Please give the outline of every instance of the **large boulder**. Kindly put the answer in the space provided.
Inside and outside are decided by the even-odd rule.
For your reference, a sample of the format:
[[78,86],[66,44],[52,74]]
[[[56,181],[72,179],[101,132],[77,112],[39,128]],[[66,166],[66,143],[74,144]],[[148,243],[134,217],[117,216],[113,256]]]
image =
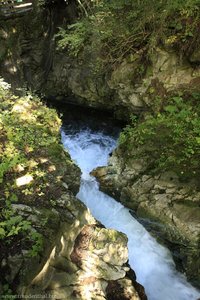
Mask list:
[[[66,300],[79,299],[114,299],[115,290],[112,286],[116,286],[120,289],[121,295],[121,300],[126,299],[134,300],[147,299],[143,288],[135,281],[135,277],[129,277],[127,273],[131,270],[127,264],[128,257],[127,244],[127,239],[125,235],[116,231],[103,228],[91,215],[85,206],[71,195],[63,194],[61,198],[56,202],[51,218],[46,224],[46,228],[50,229],[52,226],[52,218],[61,219],[58,223],[54,220],[55,227],[50,236],[45,236],[48,240],[48,247],[45,254],[45,258],[34,273],[29,264],[24,266],[23,273],[17,290],[19,294],[25,297],[33,297],[38,294],[42,300],[47,295],[54,298]],[[110,298],[106,298],[108,294]]]

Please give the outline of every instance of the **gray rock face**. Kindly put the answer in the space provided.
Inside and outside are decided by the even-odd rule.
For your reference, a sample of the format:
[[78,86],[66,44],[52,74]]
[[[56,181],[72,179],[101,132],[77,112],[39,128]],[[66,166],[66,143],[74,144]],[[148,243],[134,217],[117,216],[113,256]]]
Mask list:
[[[0,23],[1,60],[0,58],[1,74],[14,87],[22,86],[29,87],[33,90],[40,92],[48,98],[52,98],[56,101],[63,100],[73,102],[77,104],[109,110],[113,111],[118,119],[128,119],[131,114],[139,114],[144,111],[157,109],[155,101],[156,97],[164,98],[166,94],[183,88],[194,89],[199,87],[200,77],[200,69],[197,65],[194,69],[189,63],[180,61],[177,55],[173,52],[159,48],[155,48],[149,56],[149,65],[144,67],[145,71],[136,78],[138,66],[142,63],[139,58],[131,59],[132,55],[123,60],[115,69],[99,73],[94,70],[94,66],[98,62],[99,54],[97,50],[90,49],[89,45],[85,45],[84,50],[78,59],[73,58],[68,56],[66,49],[62,51],[57,49],[57,40],[56,35],[58,27],[66,27],[68,22],[73,22],[76,18],[76,6],[73,1],[66,6],[61,4],[55,5],[53,9],[50,7],[47,9],[39,9],[37,5],[38,1],[35,1],[34,8],[32,12],[18,19],[10,19]],[[199,54],[197,50],[192,56],[190,60],[192,63],[198,61]],[[32,22],[28,22],[31,18]],[[13,34],[9,33],[13,30]]]
[[135,211],[138,217],[143,219],[146,226],[156,236],[161,237],[161,241],[168,245],[175,254],[175,259],[179,264],[188,277],[193,283],[198,285],[200,277],[199,271],[200,267],[199,253],[200,231],[200,192],[196,190],[196,185],[192,182],[187,184],[181,183],[176,175],[172,172],[168,172],[155,176],[148,174],[148,163],[143,160],[139,161],[120,156],[119,152],[115,151],[108,167],[98,168],[93,171],[93,175],[99,180],[101,190],[115,197],[127,207]]
[[168,93],[182,89],[183,86],[188,89],[198,87],[197,79],[200,79],[200,68],[194,68],[188,64],[180,62],[179,59],[175,53],[171,53],[157,47],[151,56],[151,71],[144,74],[140,81],[134,79],[135,73],[139,63],[136,61],[130,62],[128,58],[123,61],[115,70],[103,77],[100,76],[96,77],[90,67],[90,61],[87,59],[81,63],[75,60],[71,60],[60,52],[55,53],[53,65],[43,89],[45,94],[59,99],[68,95],[73,94],[75,98],[70,100],[74,101],[79,104],[103,109],[108,109],[114,112],[117,118],[127,119],[132,114],[139,114],[144,111],[155,109],[155,97],[164,98]]
[[[65,214],[61,222],[57,226],[56,232],[52,232],[51,241],[49,245],[49,250],[46,254],[46,258],[34,274],[28,268],[21,278],[20,284],[17,292],[25,297],[37,295],[41,295],[41,300],[46,294],[53,298],[69,300],[76,299],[107,299],[107,294],[114,293],[108,285],[112,282],[120,286],[121,291],[126,294],[128,289],[128,298],[123,297],[120,299],[146,299],[144,294],[142,295],[140,286],[134,281],[127,277],[127,273],[130,269],[126,264],[128,258],[127,243],[127,239],[125,235],[114,230],[109,230],[101,227],[95,220],[83,204],[78,200],[73,197],[66,194],[62,196],[61,203],[63,208],[69,212],[69,215]],[[59,210],[60,204],[58,202],[54,210],[59,216]]]

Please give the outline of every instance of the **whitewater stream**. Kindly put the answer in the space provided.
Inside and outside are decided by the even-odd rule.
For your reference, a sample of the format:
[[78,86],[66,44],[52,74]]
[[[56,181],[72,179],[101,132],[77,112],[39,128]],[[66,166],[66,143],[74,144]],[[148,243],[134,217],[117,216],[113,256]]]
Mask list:
[[129,210],[125,208],[119,203],[112,198],[99,191],[99,186],[94,177],[88,175],[95,167],[107,165],[109,154],[116,147],[117,135],[113,135],[99,129],[81,128],[75,128],[71,125],[63,125],[61,131],[62,141],[64,146],[69,152],[72,158],[80,168],[82,172],[82,178],[80,190],[77,196],[90,210],[94,217],[102,223],[105,227],[115,229],[126,234],[128,238],[129,264],[136,273],[138,282],[144,286],[149,300],[196,300],[200,297],[200,293],[193,287],[189,284],[184,276],[176,271],[174,262],[170,253],[165,247],[161,246],[129,212]]

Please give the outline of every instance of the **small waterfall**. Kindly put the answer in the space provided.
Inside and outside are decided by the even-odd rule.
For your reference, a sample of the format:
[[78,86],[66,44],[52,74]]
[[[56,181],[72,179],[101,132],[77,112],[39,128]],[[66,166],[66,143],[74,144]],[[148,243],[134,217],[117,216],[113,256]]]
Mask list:
[[113,228],[126,234],[128,238],[129,262],[131,266],[135,271],[137,276],[137,280],[144,286],[149,300],[196,300],[200,297],[200,293],[193,287],[189,284],[184,276],[176,271],[174,262],[170,253],[165,247],[161,246],[129,212],[126,208],[112,198],[99,191],[99,186],[95,179],[89,175],[90,171],[98,166],[107,165],[109,154],[116,146],[116,138],[100,131],[95,131],[85,128],[79,130],[75,130],[63,127],[61,131],[63,145],[69,152],[72,158],[82,170],[82,178],[80,190],[77,196],[90,210],[95,218],[108,228]]

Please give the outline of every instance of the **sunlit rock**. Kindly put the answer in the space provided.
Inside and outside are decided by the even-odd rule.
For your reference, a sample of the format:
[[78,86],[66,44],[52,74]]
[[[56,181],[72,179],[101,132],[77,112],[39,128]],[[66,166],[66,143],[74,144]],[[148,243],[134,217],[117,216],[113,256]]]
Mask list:
[[20,187],[21,186],[29,184],[32,180],[33,182],[33,179],[32,175],[28,174],[25,175],[21,177],[16,179],[16,185]]

